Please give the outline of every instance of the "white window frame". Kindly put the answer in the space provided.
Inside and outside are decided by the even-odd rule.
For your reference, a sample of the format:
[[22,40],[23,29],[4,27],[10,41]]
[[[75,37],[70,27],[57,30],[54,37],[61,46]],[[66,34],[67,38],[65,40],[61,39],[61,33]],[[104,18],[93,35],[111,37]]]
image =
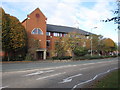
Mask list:
[[[51,32],[46,32],[47,37],[48,36],[51,36]],[[47,35],[47,33],[48,33],[48,34]]]
[[[40,28],[34,28],[31,33],[32,34],[44,35],[43,34],[43,32]],[[36,29],[37,29],[37,33],[33,33],[33,31]],[[41,34],[38,33],[38,30],[42,31],[41,32]]]

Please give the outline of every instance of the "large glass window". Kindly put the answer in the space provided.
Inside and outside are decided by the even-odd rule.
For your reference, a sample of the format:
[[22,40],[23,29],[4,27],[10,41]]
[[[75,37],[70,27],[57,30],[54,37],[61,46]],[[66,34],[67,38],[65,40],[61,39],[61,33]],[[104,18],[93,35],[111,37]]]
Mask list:
[[42,36],[43,33],[41,29],[39,28],[34,28],[31,33],[34,34],[41,34]]
[[32,34],[37,34],[38,30],[37,32],[37,28],[33,29],[35,30],[32,30]]

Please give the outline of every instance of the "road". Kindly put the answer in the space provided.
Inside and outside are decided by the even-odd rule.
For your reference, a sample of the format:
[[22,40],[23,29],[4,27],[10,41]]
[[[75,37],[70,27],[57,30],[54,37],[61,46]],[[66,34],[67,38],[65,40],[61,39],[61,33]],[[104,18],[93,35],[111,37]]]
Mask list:
[[2,81],[2,85],[0,88],[68,88],[71,90],[73,90],[77,88],[85,88],[84,86],[90,82],[91,82],[100,77],[118,68],[118,58],[111,58],[113,59],[89,60],[82,61],[66,62],[56,62],[52,63],[48,62],[40,62],[22,63],[24,64],[18,63],[13,63],[3,64]]

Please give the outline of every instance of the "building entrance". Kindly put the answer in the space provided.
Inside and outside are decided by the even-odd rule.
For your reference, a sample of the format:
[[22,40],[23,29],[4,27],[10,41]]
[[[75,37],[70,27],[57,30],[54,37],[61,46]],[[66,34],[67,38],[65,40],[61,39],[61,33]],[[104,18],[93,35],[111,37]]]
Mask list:
[[37,51],[37,59],[39,60],[43,60],[43,56],[44,52],[42,51]]
[[46,58],[46,49],[37,49],[36,52],[36,56],[38,60],[45,60]]

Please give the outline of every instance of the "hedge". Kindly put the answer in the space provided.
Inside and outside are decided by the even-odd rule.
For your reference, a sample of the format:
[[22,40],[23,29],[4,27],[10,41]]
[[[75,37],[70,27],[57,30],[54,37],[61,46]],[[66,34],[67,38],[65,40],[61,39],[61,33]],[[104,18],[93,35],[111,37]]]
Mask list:
[[54,60],[65,60],[73,58],[71,56],[67,56],[59,57],[56,56],[51,58]]

